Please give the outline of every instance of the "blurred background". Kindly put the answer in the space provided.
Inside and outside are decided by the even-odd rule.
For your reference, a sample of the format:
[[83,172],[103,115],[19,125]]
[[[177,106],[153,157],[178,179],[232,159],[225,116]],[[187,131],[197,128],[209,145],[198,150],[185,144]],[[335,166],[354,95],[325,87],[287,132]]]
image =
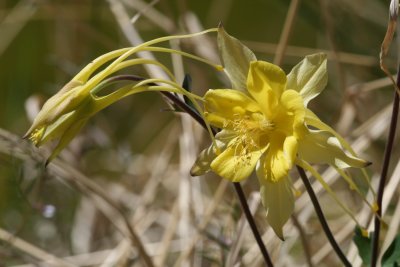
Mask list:
[[[144,266],[136,245],[129,246],[123,219],[130,221],[156,266],[239,266],[264,266],[250,231],[241,216],[240,206],[231,185],[211,174],[193,179],[188,173],[198,153],[209,144],[209,139],[204,131],[186,115],[172,113],[158,93],[148,93],[129,97],[97,114],[52,165],[44,169],[44,157],[49,154],[49,147],[38,150],[22,138],[41,105],[93,59],[107,52],[166,35],[195,32],[214,27],[221,22],[229,33],[244,42],[261,59],[279,64],[287,72],[306,55],[317,52],[327,52],[329,59],[329,84],[323,93],[311,103],[311,109],[348,139],[363,157],[374,163],[368,170],[376,189],[376,174],[380,171],[393,92],[390,81],[379,68],[379,50],[386,30],[389,2],[381,0],[296,1],[182,0],[68,0],[0,0],[0,260],[0,266],[45,266],[43,262],[53,257],[54,266]],[[257,179],[249,179],[243,186],[266,244],[278,266],[340,266],[321,230],[307,195],[302,193],[296,204],[296,219],[287,224],[283,243],[273,235],[265,220],[265,214],[259,202]],[[208,88],[228,88],[227,79],[207,66],[187,59],[183,60],[183,72],[173,63],[169,55],[154,54],[157,58],[171,68],[182,82],[183,73],[191,74],[193,91],[202,95]],[[354,266],[361,263],[351,239],[354,225],[346,214],[315,184],[330,224]],[[326,177],[339,195],[364,224],[368,225],[371,213],[362,205],[362,199],[351,192],[346,184],[326,169]],[[215,33],[184,41],[179,44],[181,49],[219,62]],[[387,199],[389,225],[384,242],[388,243],[398,227],[397,216],[399,191],[393,190]],[[386,61],[390,70],[395,74],[397,58],[395,48]],[[129,69],[130,74],[149,76],[143,68]],[[293,174],[296,189],[303,192],[302,185]],[[392,163],[390,174],[395,177],[397,167]],[[393,162],[397,164],[399,152],[395,149]],[[397,189],[396,179],[390,186]],[[20,239],[9,239],[12,233]]]

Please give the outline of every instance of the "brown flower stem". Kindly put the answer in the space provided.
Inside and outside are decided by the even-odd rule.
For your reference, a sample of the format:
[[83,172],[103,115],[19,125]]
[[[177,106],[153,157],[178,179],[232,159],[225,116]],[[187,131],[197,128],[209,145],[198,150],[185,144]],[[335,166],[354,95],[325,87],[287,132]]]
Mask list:
[[[389,166],[393,147],[395,137],[398,118],[399,108],[399,94],[395,89],[394,96],[392,112],[390,125],[389,129],[388,140],[386,144],[383,162],[381,174],[378,188],[377,197],[377,205],[379,208],[375,215],[374,224],[374,233],[372,237],[371,258],[371,267],[375,267],[377,264],[379,248],[379,240],[381,224],[382,208],[382,202],[387,176]],[[396,83],[398,88],[400,85],[400,65],[399,70],[397,75],[397,79]]]
[[304,169],[299,166],[296,166],[298,171],[307,191],[308,195],[309,195],[313,205],[316,213],[323,229],[332,247],[342,262],[344,266],[349,267],[353,266],[351,264],[346,257],[336,241],[329,227],[315,193],[308,179],[304,170]]

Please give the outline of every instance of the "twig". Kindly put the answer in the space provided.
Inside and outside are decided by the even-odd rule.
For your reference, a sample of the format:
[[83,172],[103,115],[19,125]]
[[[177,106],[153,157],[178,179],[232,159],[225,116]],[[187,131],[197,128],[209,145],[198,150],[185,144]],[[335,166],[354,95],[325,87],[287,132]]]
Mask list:
[[63,259],[61,259],[23,240],[17,237],[3,229],[0,228],[0,239],[23,252],[33,257],[42,261],[51,266],[70,267],[75,267],[77,266]]
[[295,17],[297,12],[300,0],[292,0],[289,7],[285,22],[284,27],[281,34],[279,42],[274,59],[274,64],[279,65],[281,65],[284,57],[286,48],[289,40],[289,37],[292,31]]
[[312,202],[317,215],[323,229],[330,243],[338,256],[344,265],[344,266],[348,267],[352,266],[350,262],[349,262],[337,243],[328,225],[317,198],[315,194],[303,168],[296,166],[298,171]]
[[[393,106],[390,125],[389,129],[388,140],[386,144],[384,156],[382,169],[379,183],[377,195],[377,204],[379,208],[375,217],[374,224],[374,233],[372,238],[371,259],[371,267],[375,267],[377,263],[378,257],[379,243],[380,229],[381,223],[380,218],[382,214],[382,202],[385,184],[386,184],[387,175],[391,157],[394,141],[396,131],[399,109],[399,95],[395,89],[394,95]],[[398,70],[397,80],[396,83],[398,87],[400,84],[400,75]]]

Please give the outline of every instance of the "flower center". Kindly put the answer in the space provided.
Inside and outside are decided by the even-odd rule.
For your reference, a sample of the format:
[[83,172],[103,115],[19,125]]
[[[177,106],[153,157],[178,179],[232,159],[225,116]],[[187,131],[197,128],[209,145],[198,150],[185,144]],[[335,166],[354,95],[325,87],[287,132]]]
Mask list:
[[230,122],[233,127],[233,131],[237,133],[239,137],[237,142],[243,147],[243,150],[251,150],[258,149],[267,145],[269,138],[270,133],[275,130],[276,126],[275,126],[274,122],[266,118],[263,114],[258,113],[254,113],[250,115],[238,115]]

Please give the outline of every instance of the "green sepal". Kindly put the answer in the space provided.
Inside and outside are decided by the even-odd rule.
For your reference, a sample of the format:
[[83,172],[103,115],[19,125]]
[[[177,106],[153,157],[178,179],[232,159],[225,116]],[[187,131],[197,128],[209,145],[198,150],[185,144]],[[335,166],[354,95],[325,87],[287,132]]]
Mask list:
[[257,59],[253,52],[246,46],[244,45],[237,39],[228,34],[220,24],[218,31],[218,35],[217,39],[221,62],[232,84],[232,88],[240,90],[247,93],[247,78],[251,61],[256,61]]
[[327,73],[327,59],[326,54],[318,53],[306,56],[301,62],[297,64],[287,76],[287,88],[295,90],[299,92],[303,97],[305,106],[307,106],[308,102],[312,99],[319,95],[326,86],[328,78]]
[[358,250],[360,256],[365,266],[369,266],[370,265],[371,257],[371,249],[372,239],[373,233],[371,233],[369,237],[364,236],[361,229],[357,226],[354,231],[354,235],[353,240]]

